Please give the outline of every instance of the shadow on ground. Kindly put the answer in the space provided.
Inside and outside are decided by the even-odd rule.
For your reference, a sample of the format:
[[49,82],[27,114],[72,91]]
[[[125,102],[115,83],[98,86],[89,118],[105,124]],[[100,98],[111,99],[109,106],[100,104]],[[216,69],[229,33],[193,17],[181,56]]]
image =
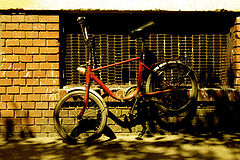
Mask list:
[[20,140],[0,141],[0,159],[19,159],[35,160],[58,159],[62,160],[66,159],[92,160],[120,159],[123,160],[171,159],[210,159],[220,159],[237,160],[240,156],[240,133],[236,133],[234,134],[227,134],[215,136],[201,135],[195,136],[186,134],[170,135],[159,135],[149,138],[144,138],[144,140],[140,141],[135,140],[133,136],[128,136],[120,137],[116,140],[107,142],[99,141],[89,145],[84,144],[70,145],[63,143],[60,139],[48,138],[32,138],[24,140]]

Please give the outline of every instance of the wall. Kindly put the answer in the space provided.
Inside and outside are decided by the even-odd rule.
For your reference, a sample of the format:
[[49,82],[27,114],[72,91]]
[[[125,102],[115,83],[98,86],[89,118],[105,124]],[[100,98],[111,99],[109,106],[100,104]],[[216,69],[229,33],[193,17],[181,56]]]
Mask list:
[[[9,15],[0,15],[1,29],[0,35],[1,39],[0,47],[1,51],[0,58],[0,119],[0,133],[6,133],[6,120],[9,119],[13,120],[15,126],[14,131],[19,134],[23,129],[26,132],[31,131],[37,136],[47,136],[56,135],[53,123],[53,110],[59,98],[58,94],[53,94],[60,89],[59,58],[59,15],[28,15],[22,14],[18,15],[13,14]],[[233,39],[232,62],[234,80],[234,87],[240,89],[240,18],[236,18],[236,23],[232,31]],[[215,107],[210,108],[210,109],[204,106],[199,106],[198,115],[202,120],[210,110],[211,114],[215,111]],[[214,100],[207,91],[201,91],[199,97],[204,101],[212,101]],[[113,130],[117,132],[128,132],[127,129],[123,129],[115,124],[111,121],[109,121]],[[115,112],[119,117],[128,112],[126,108],[119,109],[111,108],[112,112]],[[139,131],[138,126],[133,131]]]
[[235,26],[232,29],[233,48],[232,51],[232,65],[234,76],[234,87],[238,89],[239,91],[240,89],[240,17],[237,17],[235,22]]
[[50,132],[54,132],[54,127],[52,121],[53,110],[56,100],[58,99],[52,92],[59,88],[59,45],[58,41],[59,35],[59,16],[55,15],[0,15],[1,29],[1,46],[0,93],[0,117],[1,115],[0,124],[0,132],[6,132],[5,123],[6,119],[12,119],[15,125],[14,132],[20,132],[23,130],[30,130],[35,133],[40,133],[44,135]]

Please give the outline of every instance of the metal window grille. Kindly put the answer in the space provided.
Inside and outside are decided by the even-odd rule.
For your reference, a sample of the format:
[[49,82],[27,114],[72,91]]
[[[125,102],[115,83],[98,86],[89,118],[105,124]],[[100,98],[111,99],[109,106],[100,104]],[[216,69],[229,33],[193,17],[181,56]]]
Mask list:
[[[193,69],[197,74],[200,84],[203,84],[210,81],[213,85],[221,85],[226,83],[227,79],[227,47],[228,45],[227,34],[194,34],[190,35],[162,34],[151,34],[149,38],[145,43],[145,47],[149,47],[149,49],[157,54],[157,59],[159,62],[171,60],[183,57],[187,57],[182,61]],[[138,40],[130,40],[130,37],[125,35],[114,35],[101,34],[97,35],[94,35],[95,39],[96,49],[96,62],[99,66],[103,66],[129,59],[138,56],[141,48],[141,42]],[[68,84],[81,84],[85,82],[85,76],[79,75],[76,69],[79,65],[85,64],[87,57],[88,50],[84,44],[81,34],[66,34],[66,56],[65,60],[66,68],[66,72],[65,76]],[[105,83],[110,84],[135,84],[137,79],[137,62],[131,62],[129,63],[101,70],[98,77]],[[93,35],[89,35],[91,39]]]

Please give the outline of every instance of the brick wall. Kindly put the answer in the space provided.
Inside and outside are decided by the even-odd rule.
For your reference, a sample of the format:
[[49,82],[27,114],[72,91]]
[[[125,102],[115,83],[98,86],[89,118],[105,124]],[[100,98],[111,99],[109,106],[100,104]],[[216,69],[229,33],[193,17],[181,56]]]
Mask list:
[[24,130],[30,130],[36,134],[46,135],[50,132],[55,133],[52,119],[53,111],[57,98],[58,99],[56,95],[52,94],[53,90],[59,89],[59,41],[58,43],[59,35],[59,15],[15,15],[0,15],[1,32],[0,36],[1,40],[0,71],[0,118],[0,132],[3,133],[6,131],[5,122],[7,118],[13,120],[15,133]]
[[234,83],[235,89],[236,87],[239,91],[240,89],[240,17],[237,17],[235,22],[235,26],[233,28],[233,42],[232,59],[232,65],[234,73]]
[[[57,134],[54,129],[53,120],[53,110],[57,101],[59,98],[57,94],[53,94],[54,91],[59,89],[59,45],[58,41],[59,37],[59,16],[55,15],[0,15],[0,98],[0,134],[6,132],[6,127],[5,123],[7,118],[13,120],[15,128],[15,132],[19,133],[23,130],[27,131],[30,130],[38,136],[58,135]],[[235,88],[240,89],[240,17],[238,17],[232,32],[234,36],[232,55],[232,61],[235,79],[234,84]],[[205,119],[207,111],[214,112],[216,107],[206,107],[202,105],[198,107],[197,119]],[[118,116],[120,117],[128,112],[128,108],[124,107],[110,107],[109,109]],[[115,132],[128,132],[128,130],[116,125],[114,122],[109,119],[108,123]],[[214,101],[214,99],[204,90],[199,93],[200,99],[204,101]],[[140,128],[136,127],[132,131],[137,132]],[[113,101],[110,97],[107,101]]]

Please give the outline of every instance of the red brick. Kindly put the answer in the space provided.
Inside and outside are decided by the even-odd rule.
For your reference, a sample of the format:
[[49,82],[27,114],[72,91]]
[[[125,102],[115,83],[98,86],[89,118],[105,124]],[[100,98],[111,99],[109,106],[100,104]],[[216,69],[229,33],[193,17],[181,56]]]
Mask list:
[[5,46],[5,39],[0,39],[0,44],[2,47]]
[[25,20],[25,15],[12,15],[12,22],[24,22]]
[[1,86],[7,86],[12,85],[12,79],[0,79],[0,82]]
[[45,30],[46,28],[45,23],[34,23],[33,26],[33,30]]
[[[6,30],[6,23],[1,23],[1,28],[2,32],[4,30]],[[0,18],[0,23],[1,21],[1,16]]]
[[48,118],[35,118],[35,124],[42,124],[40,125],[48,124]]
[[0,108],[1,110],[6,109],[7,109],[6,104],[6,102],[0,102]]
[[6,71],[6,77],[11,78],[18,78],[19,76],[19,71]]
[[235,54],[237,55],[233,55],[233,62],[240,62],[240,54]]
[[6,46],[19,46],[19,39],[7,39],[6,42]]
[[14,95],[14,101],[17,102],[22,102],[27,101],[27,95]]
[[43,117],[49,117],[49,118],[53,117],[53,115],[54,111],[52,110],[43,110]]
[[46,30],[59,30],[59,23],[47,23],[46,28]]
[[6,30],[19,30],[19,23],[7,23],[6,26]]
[[32,71],[20,71],[20,77],[23,78],[31,78],[32,76]]
[[12,18],[11,15],[0,15],[0,22],[12,22]]
[[37,31],[26,31],[26,38],[38,38],[39,36]]
[[9,109],[13,109],[13,110],[17,109],[21,109],[21,102],[7,102],[7,108]]
[[49,108],[51,109],[55,109],[55,107],[57,104],[57,102],[49,102]]
[[55,130],[54,126],[53,125],[49,125],[47,126],[42,126],[42,132],[49,133],[50,132],[54,132]]
[[46,60],[49,62],[59,62],[59,55],[46,55]]
[[59,63],[41,63],[40,65],[40,69],[47,69],[45,70],[52,69],[59,69]]
[[39,15],[25,15],[25,22],[38,22],[39,20]]
[[13,79],[13,85],[15,86],[19,86],[17,85],[22,86],[26,84],[25,82],[25,79]]
[[20,61],[23,62],[33,62],[33,56],[31,55],[23,55],[21,56],[20,57]]
[[1,69],[4,70],[12,70],[13,66],[12,63],[2,63],[1,65]]
[[26,53],[29,54],[38,54],[39,52],[39,47],[27,47]]
[[33,102],[23,102],[22,104],[22,108],[25,109],[34,109],[35,107],[35,103]]
[[240,77],[240,70],[235,70],[235,71],[234,74],[235,72],[235,77]]
[[14,117],[14,111],[12,110],[1,110],[1,117]]
[[0,38],[11,38],[12,36],[12,32],[10,31],[2,31],[2,37]]
[[237,62],[233,64],[233,69],[240,69],[240,63]]
[[23,31],[13,31],[12,34],[12,38],[25,38],[25,32]]
[[0,78],[5,78],[6,76],[6,71],[0,71]]
[[39,85],[39,79],[27,79],[27,83],[28,87],[30,84],[31,86],[34,85]]
[[12,102],[13,100],[13,95],[1,95],[1,98],[2,102]]
[[33,44],[32,39],[21,39],[20,42],[20,46],[32,46]]
[[7,63],[8,62],[18,62],[19,60],[19,56],[17,55],[6,55],[5,59]]
[[59,22],[59,16],[57,15],[40,15],[39,18],[39,22]]
[[21,118],[21,124],[26,125],[33,125],[34,123],[34,118],[30,118],[26,117],[27,118]]
[[40,31],[39,34],[39,38],[59,38],[59,32],[49,31]]
[[59,79],[41,79],[40,81],[40,85],[59,85]]
[[240,78],[235,78],[235,85],[238,84],[236,85],[240,85]]
[[36,78],[45,78],[46,76],[46,71],[33,71],[33,77]]
[[15,110],[16,117],[19,118],[27,118],[28,116],[28,111],[24,110],[17,110],[16,112]]
[[[42,94],[41,97],[41,101],[45,102],[49,102],[58,100],[58,98],[56,94]],[[50,103],[49,106],[50,108]]]
[[46,40],[44,39],[34,39],[33,42],[33,46],[46,46]]
[[0,87],[0,92],[1,94],[6,93],[6,87]]
[[29,102],[34,101],[40,101],[41,99],[41,98],[40,94],[28,94],[28,100]]
[[31,70],[38,70],[39,68],[39,63],[27,63],[26,68],[26,69]]
[[36,109],[48,109],[48,102],[36,102]]
[[33,87],[33,93],[41,93],[46,94],[44,93],[49,93],[48,90],[49,92],[48,87],[44,87],[42,86],[40,87]]
[[20,23],[19,29],[22,30],[32,30],[33,28],[33,27],[32,23]]
[[29,113],[29,117],[34,117],[38,118],[42,117],[42,113],[41,115],[42,111],[40,110],[30,110]]
[[11,47],[2,47],[2,52],[5,54],[12,54],[13,52],[13,48]]
[[45,62],[46,60],[46,55],[34,55],[33,57],[33,61],[36,62]]
[[47,77],[58,78],[60,77],[59,72],[60,71],[47,71]]
[[25,54],[26,50],[26,48],[24,47],[14,47],[13,49],[13,53],[16,54]]
[[40,49],[40,53],[45,54],[54,54],[59,53],[59,47],[41,47]]
[[[13,69],[15,70],[19,70],[17,71],[21,70],[25,70],[25,67],[26,69],[25,63],[13,63]],[[21,58],[21,57],[20,56],[20,58]]]
[[59,46],[60,45],[58,40],[54,39],[48,39],[47,42],[47,46]]
[[20,93],[33,93],[33,88],[31,87],[20,87]]
[[29,126],[29,131],[30,129],[33,133],[37,133],[41,132],[41,127],[39,126]]
[[20,89],[18,86],[13,86],[11,87],[7,87],[7,93],[14,94],[19,93]]

